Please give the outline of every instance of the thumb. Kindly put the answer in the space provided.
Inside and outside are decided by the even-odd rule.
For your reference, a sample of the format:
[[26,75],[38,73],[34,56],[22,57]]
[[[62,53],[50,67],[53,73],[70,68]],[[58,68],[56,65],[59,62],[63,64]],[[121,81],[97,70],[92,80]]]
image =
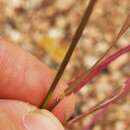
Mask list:
[[24,118],[24,124],[27,130],[64,130],[64,129],[60,122],[53,114],[46,110],[37,110],[32,112],[31,112],[27,114]]
[[62,125],[58,119],[50,112],[46,110],[42,110],[37,108],[37,107],[30,105],[30,104],[19,101],[11,100],[0,100],[0,130],[64,130],[63,126]]

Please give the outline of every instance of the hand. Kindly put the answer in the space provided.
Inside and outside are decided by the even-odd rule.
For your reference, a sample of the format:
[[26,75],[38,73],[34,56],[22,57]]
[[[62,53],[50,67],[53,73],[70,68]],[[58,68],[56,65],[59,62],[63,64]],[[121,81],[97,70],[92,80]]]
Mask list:
[[[42,110],[38,109],[46,95],[53,80],[55,73],[45,65],[43,64],[33,56],[28,53],[24,51],[20,48],[16,46],[1,38],[0,39],[0,129],[9,130],[60,130],[64,130],[63,126],[60,124],[66,121],[71,115],[73,112],[75,104],[76,98],[74,94],[64,98],[52,111],[52,113],[46,110]],[[61,80],[58,85],[54,93],[50,102],[49,103],[49,108],[62,92],[67,88],[67,84],[65,84],[65,82]]]

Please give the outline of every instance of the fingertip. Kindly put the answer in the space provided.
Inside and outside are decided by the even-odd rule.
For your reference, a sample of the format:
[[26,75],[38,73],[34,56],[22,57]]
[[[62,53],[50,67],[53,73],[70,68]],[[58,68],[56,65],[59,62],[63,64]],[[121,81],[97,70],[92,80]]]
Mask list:
[[77,97],[75,94],[71,94],[71,95],[64,98],[52,111],[52,112],[61,122],[65,123],[72,115],[74,111],[77,100],[76,101]]

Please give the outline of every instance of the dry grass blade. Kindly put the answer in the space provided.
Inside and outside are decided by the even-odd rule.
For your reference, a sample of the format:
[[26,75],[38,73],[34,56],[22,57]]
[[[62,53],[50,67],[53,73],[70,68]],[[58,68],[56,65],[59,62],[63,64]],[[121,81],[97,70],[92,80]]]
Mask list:
[[46,108],[48,104],[48,102],[50,99],[61,77],[64,72],[65,69],[71,57],[76,46],[77,45],[80,38],[83,32],[83,31],[89,20],[90,16],[92,13],[94,6],[95,5],[97,0],[90,0],[89,4],[86,10],[85,11],[85,12],[77,30],[73,38],[69,48],[67,52],[65,57],[64,58],[62,63],[54,80],[50,88],[43,104],[41,107],[44,108]]

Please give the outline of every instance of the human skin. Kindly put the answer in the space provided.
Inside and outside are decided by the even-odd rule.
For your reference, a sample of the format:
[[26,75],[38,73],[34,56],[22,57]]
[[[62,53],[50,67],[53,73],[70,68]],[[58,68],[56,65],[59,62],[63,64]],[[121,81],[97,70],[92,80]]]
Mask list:
[[[5,40],[2,38],[0,38],[0,129],[7,130],[53,130],[51,129],[58,130],[64,130],[62,123],[64,123],[71,115],[73,113],[76,101],[76,96],[73,94],[69,95],[71,96],[66,97],[50,112],[46,110],[42,110],[38,108],[42,103],[45,97],[54,78],[55,74],[55,72],[53,71],[44,64],[42,63],[36,58],[27,52]],[[60,80],[50,102],[49,103],[49,108],[66,88],[68,87],[66,83],[62,80]]]

